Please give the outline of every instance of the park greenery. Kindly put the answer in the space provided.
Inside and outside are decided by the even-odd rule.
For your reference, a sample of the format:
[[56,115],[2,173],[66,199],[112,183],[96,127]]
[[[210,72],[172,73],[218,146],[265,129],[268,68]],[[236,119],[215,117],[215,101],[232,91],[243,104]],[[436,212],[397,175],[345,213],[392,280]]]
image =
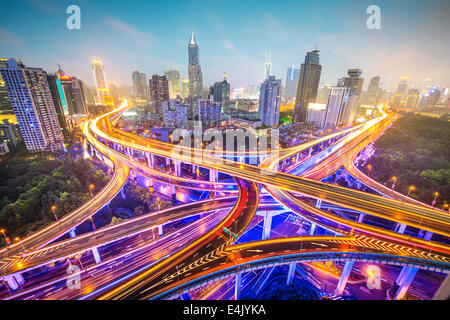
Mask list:
[[450,202],[450,124],[447,119],[423,116],[410,113],[406,113],[391,126],[374,144],[376,151],[366,165],[366,173],[368,164],[372,165],[370,176],[381,183],[391,187],[393,183],[393,176],[397,178],[395,190],[407,195],[410,185],[416,188],[410,192],[410,196],[423,202],[431,204],[435,196],[435,192],[439,193],[436,205],[441,209],[446,201]]
[[70,153],[64,154],[39,153],[31,154],[22,148],[7,157],[3,158],[0,164],[0,227],[6,230],[9,237],[13,239],[18,236],[22,237],[54,221],[52,206],[56,206],[55,213],[59,218],[82,205],[92,198],[88,187],[92,184],[94,193],[106,184],[109,178],[99,167],[94,165],[92,161],[80,159],[76,160]]

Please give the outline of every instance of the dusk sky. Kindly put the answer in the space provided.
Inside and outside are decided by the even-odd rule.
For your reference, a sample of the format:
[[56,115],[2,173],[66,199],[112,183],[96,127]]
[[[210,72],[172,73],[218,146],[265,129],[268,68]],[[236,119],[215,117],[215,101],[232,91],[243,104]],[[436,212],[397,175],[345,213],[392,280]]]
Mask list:
[[[361,1],[334,0],[296,1],[232,1],[228,0],[190,1],[140,1],[74,0],[68,1],[0,0],[0,57],[21,58],[26,65],[41,67],[50,72],[56,71],[58,61],[66,73],[78,77],[90,84],[94,82],[90,65],[92,60],[97,57],[104,63],[107,80],[131,85],[131,72],[137,70],[146,73],[148,77],[156,73],[161,74],[171,67],[180,71],[181,77],[187,77],[187,45],[191,32],[195,31],[200,47],[200,58],[205,86],[220,80],[223,72],[227,72],[232,86],[254,84],[263,79],[265,50],[272,49],[273,74],[285,81],[287,67],[292,64],[299,66],[303,61],[306,51],[319,48],[322,67],[321,84],[335,85],[338,78],[345,76],[347,68],[362,68],[366,87],[370,78],[379,74],[386,87],[388,76],[392,76],[394,87],[401,76],[408,76],[411,82],[419,83],[427,78],[440,85],[450,85],[450,1],[379,0]],[[381,30],[369,30],[366,26],[366,7],[375,3],[381,7]],[[81,7],[81,30],[66,29],[66,7],[75,3]]]

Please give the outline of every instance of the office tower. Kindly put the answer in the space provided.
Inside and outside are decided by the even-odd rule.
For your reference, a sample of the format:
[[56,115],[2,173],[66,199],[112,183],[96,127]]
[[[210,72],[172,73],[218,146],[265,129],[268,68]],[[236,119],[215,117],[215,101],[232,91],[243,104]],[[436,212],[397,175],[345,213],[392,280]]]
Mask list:
[[169,95],[170,99],[176,99],[181,93],[180,76],[179,71],[175,70],[165,70],[165,74],[168,80],[169,88]]
[[441,95],[439,88],[435,86],[436,87],[433,87],[427,92],[423,94],[422,99],[420,103],[420,106],[425,108],[429,107],[433,107],[439,103]]
[[354,92],[355,88],[341,87],[336,87],[331,87],[331,90],[327,105],[327,112],[325,122],[325,127],[346,126],[351,125],[353,121],[356,114],[357,100],[357,96]]
[[325,122],[327,111],[327,104],[315,103],[310,103],[308,106],[306,123],[309,124],[314,125],[320,128],[324,128],[325,126]]
[[298,86],[297,84],[297,89],[294,113],[293,118],[293,122],[306,122],[306,114],[309,102],[315,102],[317,95],[321,72],[322,67],[319,60],[319,50],[314,50],[310,52],[307,52],[304,63],[301,65]]
[[6,143],[11,146],[15,146],[20,140],[20,136],[15,124],[14,123],[10,123],[8,119],[4,119],[0,124],[0,144]]
[[265,56],[265,74],[264,79],[268,79],[269,76],[271,76],[272,72],[271,53],[271,50],[267,50]]
[[88,110],[86,104],[86,99],[84,89],[85,87],[82,80],[75,78],[77,77],[63,76],[59,76],[59,79],[64,92],[65,100],[67,104],[68,113],[71,115],[80,114],[87,114]]
[[213,100],[216,102],[220,102],[224,108],[228,108],[230,99],[230,84],[226,81],[228,80],[224,80],[221,82],[216,82],[212,87],[211,93],[213,96]]
[[345,77],[341,79],[337,86],[340,86],[354,89],[354,93],[359,97],[360,97],[364,80],[365,79],[360,77],[362,70],[360,69],[348,69],[347,74],[348,72],[348,77]]
[[110,95],[109,94],[107,87],[107,83],[103,65],[102,64],[100,60],[97,59],[93,61],[92,67],[96,86],[97,89],[97,93],[100,103],[104,103],[104,96]]
[[296,66],[292,65],[287,69],[286,82],[283,95],[287,99],[291,99],[295,97],[298,82],[300,71],[300,69],[294,67]]
[[120,101],[119,86],[117,83],[113,82],[109,84],[109,90],[111,97],[112,97],[114,106],[118,106],[120,105]]
[[404,96],[406,93],[406,92],[408,85],[408,77],[402,77],[400,81],[399,82],[396,92],[396,94]]
[[420,96],[420,90],[416,89],[413,88],[413,89],[408,90],[408,93],[405,100],[405,107],[414,108],[418,106],[418,104]]
[[69,137],[69,129],[68,124],[66,119],[66,115],[68,115],[68,108],[67,104],[61,83],[59,77],[55,74],[47,74],[47,80],[55,109],[56,115],[58,120],[59,126],[64,137]]
[[199,99],[198,102],[198,120],[204,122],[219,122],[221,119],[221,104],[218,102],[214,102],[209,99]]
[[318,90],[316,101],[319,104],[325,104],[328,102],[328,98],[330,94],[331,90],[332,87],[328,85],[325,85]]
[[182,104],[180,100],[171,100],[168,102],[163,102],[162,105],[163,122],[165,127],[174,128],[187,128],[187,108],[188,108],[186,104]]
[[367,89],[365,100],[365,103],[373,105],[377,104],[377,96],[379,91],[380,85],[380,76],[376,76],[370,79],[369,85]]
[[269,76],[261,85],[260,91],[259,104],[259,113],[262,124],[270,127],[274,127],[278,126],[280,109],[281,101],[281,79],[275,79],[275,76]]
[[194,32],[192,32],[190,40],[188,46],[188,54],[189,64],[188,68],[189,84],[189,96],[196,99],[200,97],[203,89],[202,73],[199,60],[199,46],[196,39]]
[[0,74],[0,113],[5,112],[12,112],[12,108],[11,104],[9,100],[8,94],[7,92],[5,83]]
[[187,78],[183,78],[181,81],[181,98],[184,99],[188,98],[189,96],[189,79]]
[[43,151],[50,151],[54,152],[63,148],[63,136],[60,129],[55,109],[47,80],[46,73],[40,68],[32,68],[24,66],[20,60],[12,59],[2,59],[0,62],[0,73],[6,85],[6,90],[18,123],[21,134],[27,148],[30,152]]
[[167,77],[163,76],[153,75],[149,82],[150,92],[153,108],[153,113],[161,113],[161,109],[163,101],[169,101],[169,87]]
[[149,88],[147,84],[147,80],[145,74],[138,71],[134,71],[132,74],[132,79],[134,90],[134,97],[138,100],[148,100],[149,98]]

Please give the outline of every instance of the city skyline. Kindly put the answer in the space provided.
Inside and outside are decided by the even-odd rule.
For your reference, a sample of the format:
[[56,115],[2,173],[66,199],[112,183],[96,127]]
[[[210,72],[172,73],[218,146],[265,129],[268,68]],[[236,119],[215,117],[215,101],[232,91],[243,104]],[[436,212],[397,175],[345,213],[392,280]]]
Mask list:
[[[81,30],[68,30],[65,26],[67,3],[51,1],[46,2],[24,1],[17,20],[24,21],[38,17],[42,17],[32,30],[19,23],[14,23],[4,13],[18,2],[5,1],[0,27],[1,48],[3,57],[20,58],[28,65],[38,65],[48,72],[56,72],[58,62],[67,73],[84,80],[90,85],[95,84],[90,67],[93,60],[98,57],[104,65],[109,81],[131,85],[131,73],[136,69],[148,76],[170,69],[179,70],[181,78],[187,78],[186,43],[191,32],[195,32],[197,40],[201,46],[201,63],[205,85],[210,85],[220,80],[223,72],[228,72],[231,86],[244,86],[264,81],[265,51],[271,50],[272,73],[284,81],[287,68],[291,65],[300,66],[305,52],[317,47],[321,52],[321,61],[324,70],[320,85],[329,84],[334,85],[341,76],[343,70],[358,68],[363,70],[362,77],[368,79],[379,74],[385,87],[390,85],[394,88],[401,77],[408,76],[411,84],[419,83],[428,78],[433,82],[445,86],[450,82],[445,72],[450,66],[445,54],[449,46],[445,38],[449,23],[444,16],[449,3],[439,3],[429,6],[418,2],[414,4],[402,1],[381,4],[382,30],[367,30],[366,25],[368,2],[355,5],[347,1],[337,4],[327,1],[320,1],[316,4],[301,4],[290,2],[269,10],[264,10],[264,2],[255,7],[251,1],[238,7],[244,9],[249,6],[254,18],[249,20],[242,10],[221,10],[222,5],[216,1],[211,4],[198,2],[188,7],[180,2],[164,5],[156,3],[142,5],[132,2],[124,11],[123,4],[104,5],[101,1],[94,5],[83,1],[79,3],[82,14]],[[420,23],[432,14],[436,23],[432,26]],[[40,37],[37,46],[36,34],[46,34],[46,38]],[[33,47],[42,48],[37,50],[26,50]],[[293,9],[301,7],[302,13]],[[162,17],[161,12],[170,12]],[[144,19],[143,12],[149,16]],[[388,84],[390,76],[393,83]],[[52,55],[46,54],[51,49]]]

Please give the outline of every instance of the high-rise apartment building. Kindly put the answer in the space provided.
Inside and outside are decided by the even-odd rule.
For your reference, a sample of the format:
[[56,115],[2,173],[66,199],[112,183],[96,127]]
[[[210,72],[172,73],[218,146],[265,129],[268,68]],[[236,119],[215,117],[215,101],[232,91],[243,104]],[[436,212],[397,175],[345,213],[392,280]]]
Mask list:
[[197,98],[201,97],[202,92],[203,88],[203,81],[201,68],[199,58],[199,46],[196,39],[194,32],[192,32],[190,40],[188,46],[188,54],[189,64],[188,68],[189,84],[189,96],[192,98]]
[[420,90],[416,89],[413,88],[413,89],[408,90],[408,93],[405,100],[405,107],[413,108],[417,107],[420,99]]
[[150,92],[153,108],[153,113],[161,113],[161,109],[163,101],[169,101],[169,87],[167,77],[163,76],[153,75],[149,82]]
[[372,78],[371,79],[368,86],[365,99],[365,103],[373,105],[377,104],[377,97],[379,92],[380,86],[380,76],[376,76]]
[[362,69],[348,69],[347,73],[349,75],[348,76],[341,79],[337,86],[340,86],[354,89],[354,93],[359,97],[360,97],[364,80],[364,78],[359,77],[362,73]]
[[75,77],[65,76],[59,76],[59,78],[64,94],[68,109],[68,113],[71,115],[80,114],[88,114],[88,111],[86,102],[85,89],[86,87],[83,82]]
[[145,74],[138,71],[134,71],[132,74],[132,79],[134,91],[134,95],[137,101],[138,100],[148,100],[149,98],[149,87],[147,83],[146,75]]
[[189,79],[187,78],[183,78],[181,81],[181,98],[184,99],[188,98],[189,96]]
[[96,86],[98,98],[101,104],[107,104],[111,105],[112,103],[112,98],[110,95],[108,87],[104,70],[104,66],[100,60],[97,59],[93,61],[92,67]]
[[351,125],[356,115],[357,100],[357,96],[354,91],[354,88],[342,87],[336,87],[331,87],[331,90],[327,105],[327,112],[325,122],[325,127],[346,126]]
[[299,78],[300,70],[293,65],[287,69],[286,82],[284,90],[283,95],[286,99],[291,99],[295,97]]
[[198,120],[204,122],[210,123],[212,122],[216,123],[220,121],[221,119],[221,104],[218,102],[214,102],[209,99],[199,99],[198,102]]
[[9,98],[18,123],[20,132],[27,148],[30,152],[45,151],[50,151],[54,152],[63,148],[63,138],[50,91],[47,79],[47,75],[42,68],[32,68],[24,66],[20,60],[12,59],[0,59],[0,73],[5,83]]
[[261,85],[260,91],[259,104],[259,113],[262,124],[270,127],[274,127],[278,126],[280,110],[281,100],[281,79],[275,79],[275,76],[269,76]]
[[297,89],[294,113],[293,118],[293,122],[305,122],[308,104],[316,101],[322,67],[319,60],[319,50],[314,50],[310,52],[307,52],[304,63],[301,65],[299,79]]
[[168,80],[169,88],[169,93],[170,99],[175,99],[178,98],[176,97],[181,95],[181,87],[180,76],[179,71],[175,70],[165,70],[165,74]]
[[186,104],[182,104],[180,100],[171,100],[168,102],[162,102],[162,111],[164,126],[171,128],[187,128],[187,111],[188,107]]
[[408,85],[408,77],[402,77],[398,84],[396,92],[396,94],[404,96],[406,93]]
[[55,74],[47,74],[47,80],[55,109],[55,110],[59,125],[64,137],[68,137],[69,133],[69,127],[66,118],[67,113],[68,115],[68,109],[63,90],[59,77]]
[[222,80],[224,81],[214,83],[214,84],[211,88],[211,92],[210,92],[213,96],[213,100],[216,102],[220,102],[224,108],[228,108],[230,99],[230,84],[226,81],[228,80]]
[[0,74],[0,113],[3,112],[12,112],[12,108],[9,99],[5,84]]

